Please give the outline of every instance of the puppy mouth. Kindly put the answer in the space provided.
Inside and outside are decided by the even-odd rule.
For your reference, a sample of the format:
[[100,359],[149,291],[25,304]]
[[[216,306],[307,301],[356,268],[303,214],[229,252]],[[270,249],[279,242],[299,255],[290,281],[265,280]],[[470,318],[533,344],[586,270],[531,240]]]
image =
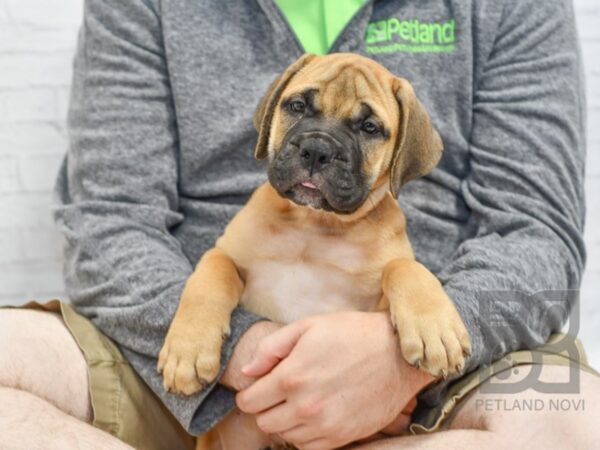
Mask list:
[[307,189],[318,190],[317,186],[313,183],[310,181],[305,181],[301,183],[299,184]]
[[311,180],[306,180],[293,185],[290,189],[285,192],[285,196],[296,203],[302,206],[308,206],[317,209],[321,209],[327,211],[333,211],[334,209],[327,199],[317,183]]

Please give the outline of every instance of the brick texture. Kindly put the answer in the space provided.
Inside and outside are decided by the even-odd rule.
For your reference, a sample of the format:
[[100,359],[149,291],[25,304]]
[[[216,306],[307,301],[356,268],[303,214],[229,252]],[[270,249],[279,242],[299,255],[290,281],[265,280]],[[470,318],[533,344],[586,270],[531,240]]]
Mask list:
[[[61,238],[53,226],[50,214],[51,187],[62,155],[67,146],[65,120],[73,52],[76,44],[77,31],[82,15],[82,0],[0,0],[0,304],[21,303],[30,298],[43,300],[55,297],[64,297],[61,276],[60,246]],[[596,0],[574,0],[587,79],[589,136],[588,141],[588,162],[586,186],[588,205],[586,240],[588,247],[588,263],[581,294],[581,317],[580,336],[584,341],[593,364],[600,368],[600,203],[600,49],[600,2]]]

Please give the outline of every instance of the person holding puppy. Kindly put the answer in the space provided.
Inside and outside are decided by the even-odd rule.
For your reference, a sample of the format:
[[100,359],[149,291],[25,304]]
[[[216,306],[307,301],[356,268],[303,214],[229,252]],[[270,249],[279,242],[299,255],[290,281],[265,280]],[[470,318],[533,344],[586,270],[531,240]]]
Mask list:
[[[334,448],[375,436],[364,448],[517,446],[590,447],[599,434],[592,422],[599,402],[587,402],[585,414],[573,417],[549,411],[512,413],[477,410],[477,400],[499,380],[517,382],[517,373],[505,371],[513,364],[536,363],[541,375],[518,393],[498,392],[501,398],[543,398],[536,385],[560,380],[570,359],[578,361],[579,392],[571,395],[585,399],[600,395],[600,384],[585,365],[585,357],[559,354],[578,348],[575,340],[551,338],[568,318],[583,269],[583,112],[580,67],[570,3],[559,0],[543,3],[506,1],[409,3],[388,1],[344,2],[344,9],[322,11],[315,22],[312,10],[273,0],[215,4],[145,0],[126,2],[88,0],[75,68],[69,123],[71,146],[58,178],[56,219],[65,236],[65,278],[72,307],[59,302],[22,310],[0,310],[1,340],[14,344],[2,356],[10,369],[0,377],[0,432],[14,448],[65,448],[78,440],[104,448],[194,448],[187,432],[199,436],[224,419],[236,403],[264,432],[278,436],[302,449]],[[368,56],[411,83],[440,134],[446,151],[432,174],[405,185],[399,195],[416,258],[438,277],[469,332],[472,348],[460,378],[439,379],[405,362],[387,312],[338,312],[310,317],[283,327],[239,307],[232,311],[229,336],[223,344],[218,379],[188,398],[165,392],[156,367],[158,354],[194,264],[213,244],[229,221],[265,179],[265,169],[252,158],[257,136],[251,121],[256,104],[268,85],[307,49],[317,53],[356,53]],[[8,410],[27,416],[28,411],[44,411],[43,420],[6,426]],[[408,430],[420,436],[394,437]],[[473,370],[489,366],[487,376]],[[306,31],[307,22],[319,25]]]

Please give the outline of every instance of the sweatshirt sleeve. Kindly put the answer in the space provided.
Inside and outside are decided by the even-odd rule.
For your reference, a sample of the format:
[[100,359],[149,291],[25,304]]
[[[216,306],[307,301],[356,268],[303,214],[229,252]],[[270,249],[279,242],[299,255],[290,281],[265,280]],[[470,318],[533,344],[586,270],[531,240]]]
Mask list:
[[561,330],[576,299],[585,258],[582,234],[584,211],[584,104],[583,83],[572,6],[569,0],[552,0],[541,2],[519,0],[507,2],[493,46],[484,65],[478,68],[473,103],[473,123],[470,141],[470,172],[461,187],[464,199],[470,209],[469,225],[476,230],[475,235],[461,244],[449,264],[439,275],[449,296],[453,299],[471,334],[474,353],[467,363],[467,370],[492,361],[511,351],[538,346],[546,341],[550,333]]
[[[235,405],[233,394],[215,383],[200,394],[186,398],[164,393],[161,377],[156,373],[156,359],[192,265],[185,257],[180,244],[170,232],[184,219],[178,211],[178,143],[176,122],[160,27],[160,10],[149,0],[87,0],[75,63],[69,118],[70,148],[61,169],[56,188],[59,204],[54,215],[65,238],[65,280],[70,301],[103,332],[119,344],[125,355],[140,375],[188,431],[197,435],[212,425]],[[232,315],[232,334],[224,346],[222,360],[224,368],[239,337],[259,317],[238,308]]]

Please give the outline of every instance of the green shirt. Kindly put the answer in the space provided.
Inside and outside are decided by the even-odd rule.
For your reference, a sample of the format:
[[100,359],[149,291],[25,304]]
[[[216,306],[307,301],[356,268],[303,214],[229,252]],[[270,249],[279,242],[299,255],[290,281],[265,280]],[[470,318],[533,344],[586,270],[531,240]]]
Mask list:
[[342,30],[363,5],[366,0],[275,0],[306,52],[322,55],[327,53]]

